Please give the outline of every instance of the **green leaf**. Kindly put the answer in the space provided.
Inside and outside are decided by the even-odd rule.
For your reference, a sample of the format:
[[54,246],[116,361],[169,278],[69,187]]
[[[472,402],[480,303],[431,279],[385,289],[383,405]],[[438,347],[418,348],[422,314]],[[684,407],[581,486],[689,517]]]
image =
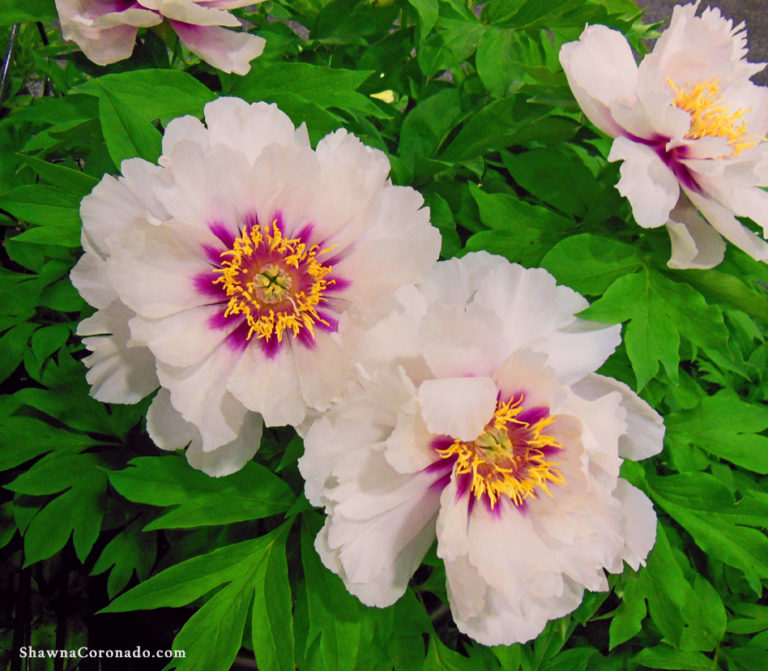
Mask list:
[[408,0],[409,4],[416,9],[419,16],[422,40],[429,34],[434,27],[437,21],[439,12],[439,0]]
[[417,56],[420,68],[427,79],[431,79],[438,72],[458,67],[475,52],[481,37],[485,30],[484,26],[473,16],[471,20],[458,20],[450,18],[440,17],[437,22],[434,30],[422,43]]
[[32,417],[21,416],[3,417],[0,433],[0,471],[11,469],[42,454],[55,450],[73,448],[81,451],[97,443],[89,437],[70,430],[60,429]]
[[18,154],[21,160],[32,168],[42,179],[67,193],[71,194],[79,199],[89,193],[96,185],[98,181],[95,177],[69,167],[48,162],[29,155]]
[[650,492],[655,501],[691,535],[698,546],[707,554],[743,571],[748,579],[755,584],[758,579],[768,577],[768,539],[763,532],[737,524],[728,513],[738,513],[738,509],[723,484],[709,474],[697,472],[687,472],[676,475],[648,477]]
[[38,185],[25,185],[8,192],[0,196],[0,206],[22,221],[42,226],[47,226],[66,229],[79,237],[80,220],[79,215],[79,198],[75,197],[70,193],[53,187]]
[[479,232],[468,239],[466,246],[468,251],[484,250],[502,255],[510,260],[528,266],[538,265],[545,253],[576,223],[548,209],[530,204],[511,195],[503,193],[488,194],[474,185],[470,185],[470,192],[477,203],[482,223],[493,230]]
[[728,334],[720,309],[707,304],[703,297],[689,286],[671,281],[659,273],[646,268],[641,272],[620,277],[612,284],[601,298],[580,314],[584,318],[615,323],[629,320],[624,335],[627,352],[637,379],[637,389],[641,389],[657,374],[660,362],[673,383],[678,380],[679,348],[681,334],[696,345],[717,351],[727,346]]
[[412,166],[415,158],[428,158],[434,156],[438,149],[453,127],[461,112],[458,92],[452,88],[448,88],[420,101],[406,116],[402,125],[398,152],[400,157]]
[[56,9],[52,0],[3,0],[2,8],[0,6],[0,25],[9,25],[16,23],[30,21],[45,21],[56,17]]
[[715,395],[704,397],[695,408],[671,414],[665,419],[668,439],[673,443],[695,446],[744,468],[762,474],[768,473],[768,438],[758,434],[768,428],[768,408],[763,405],[750,404],[742,400],[731,390],[722,390]]
[[302,565],[304,570],[309,626],[306,640],[308,651],[317,640],[317,652],[324,668],[342,671],[352,671],[357,668],[357,661],[372,636],[372,628],[375,624],[376,610],[367,608],[348,592],[340,579],[323,566],[314,548],[314,536],[306,522],[302,525],[301,548]]
[[713,667],[712,659],[699,652],[677,650],[667,645],[662,644],[651,648],[645,648],[632,659],[637,664],[653,669],[666,669],[676,671],[711,671]]
[[642,584],[639,580],[633,579],[626,584],[622,598],[621,604],[612,617],[609,630],[609,648],[611,649],[627,641],[637,634],[642,629],[642,622],[647,612]]
[[307,63],[284,63],[261,65],[256,60],[247,76],[238,79],[231,93],[252,101],[281,102],[281,97],[285,94],[291,94],[312,102],[324,109],[333,108],[357,110],[367,115],[383,118],[388,116],[365,95],[356,91],[373,72],[365,70],[352,70],[326,67]]
[[21,361],[26,348],[29,338],[36,327],[36,324],[26,323],[22,323],[10,329],[0,337],[0,383],[13,373]]
[[541,106],[526,104],[517,97],[506,97],[490,103],[468,118],[457,135],[441,154],[440,159],[449,162],[455,162],[480,156],[491,150],[498,149],[535,140],[546,143],[566,140],[573,136],[578,129],[578,125],[572,120],[561,116],[543,115]]
[[518,154],[504,153],[504,164],[512,177],[519,185],[545,202],[570,215],[585,216],[600,190],[600,184],[592,173],[584,164],[566,145],[536,149]]
[[150,122],[135,115],[131,109],[123,104],[118,98],[106,91],[99,99],[99,117],[103,134],[109,154],[118,169],[124,159],[138,157],[155,162],[161,153],[162,135]]
[[269,553],[265,561],[260,564],[253,578],[254,592],[251,620],[252,624],[251,636],[256,660],[260,671],[293,671],[295,667],[295,658],[291,593],[285,549],[285,536],[281,545],[276,544]]
[[426,659],[423,667],[423,671],[472,671],[476,668],[468,658],[450,649],[443,644],[436,635],[431,635]]
[[236,473],[222,478],[212,478],[190,467],[181,456],[170,455],[161,457],[140,457],[131,461],[127,469],[109,473],[110,481],[117,491],[131,501],[158,506],[177,506],[149,524],[146,529],[186,528],[257,519],[283,512],[294,502],[295,495],[283,481],[263,466],[252,462]]
[[606,237],[585,233],[568,237],[555,244],[542,260],[540,265],[552,273],[558,281],[571,287],[580,293],[588,295],[600,295],[618,278],[637,271],[642,265],[637,248]]
[[146,579],[155,561],[157,546],[155,534],[142,531],[143,521],[138,517],[107,544],[99,556],[91,571],[91,575],[97,575],[109,571],[107,587],[108,594],[111,599],[124,588],[135,574],[140,581]]
[[157,120],[166,121],[182,115],[189,114],[200,117],[205,104],[216,98],[214,93],[192,76],[182,71],[163,69],[146,69],[106,75],[86,82],[72,89],[70,93],[82,93],[103,98],[108,97],[116,101],[127,116],[147,122]]
[[[71,534],[76,553],[81,562],[85,561],[98,536],[104,512],[103,498],[106,491],[106,479],[97,456],[88,454],[54,453],[37,462],[28,472],[24,473],[7,487],[15,491],[40,495],[67,489],[39,511],[29,524],[24,534],[25,566],[50,557],[63,548]],[[54,477],[52,481],[46,482],[45,477]]]

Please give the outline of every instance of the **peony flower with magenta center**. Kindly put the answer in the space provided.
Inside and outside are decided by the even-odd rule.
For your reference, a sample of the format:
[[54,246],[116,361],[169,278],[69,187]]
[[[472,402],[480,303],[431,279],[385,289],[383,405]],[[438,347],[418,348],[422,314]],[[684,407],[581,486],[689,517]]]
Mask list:
[[637,65],[624,35],[601,25],[587,26],[578,41],[567,43],[561,48],[560,59],[573,92],[584,113],[600,130],[615,138],[608,160],[623,161],[617,189],[629,200],[638,225],[648,228],[667,226],[673,251],[668,265],[674,268],[711,268],[722,260],[725,249],[724,237],[757,260],[768,261],[768,244],[736,218],[748,217],[761,227],[764,235],[768,234],[768,194],[759,187],[768,186],[768,90],[749,81],[765,65],[746,62],[746,35],[743,23],[737,26],[722,17],[718,9],[707,8],[697,17],[698,2],[674,8],[670,26],[659,38],[650,54]]
[[365,333],[360,377],[349,385],[348,394],[309,427],[300,464],[309,500],[326,508],[327,519],[314,544],[325,565],[342,578],[350,592],[369,605],[384,607],[398,600],[435,537],[438,556],[445,561],[448,597],[458,629],[486,645],[521,643],[537,636],[548,621],[575,610],[585,590],[607,590],[605,571],[621,572],[624,560],[637,570],[655,542],[656,516],[646,496],[618,476],[623,458],[643,459],[661,451],[664,431],[661,418],[624,384],[594,373],[620,342],[619,328],[577,319],[588,302],[540,269],[527,269],[483,252],[439,263],[420,286],[406,285],[397,292],[393,311]]
[[215,476],[239,469],[258,449],[262,418],[267,425],[301,425],[310,413],[324,410],[342,390],[356,363],[347,342],[354,341],[402,283],[417,280],[436,261],[441,241],[420,195],[411,189],[389,183],[387,156],[341,130],[324,137],[313,151],[304,127],[297,128],[276,106],[223,97],[205,107],[206,126],[193,116],[175,119],[166,127],[159,166],[134,158],[123,162],[119,179],[106,175],[81,204],[83,256],[71,273],[72,282],[97,312],[77,329],[91,353],[85,360],[93,397],[106,402],[134,403],[161,386],[147,415],[148,432],[159,447],[169,449],[188,447],[187,456],[191,464]]
[[240,21],[226,10],[257,4],[260,0],[56,0],[63,38],[75,42],[90,60],[99,65],[106,65],[131,57],[138,29],[159,26],[165,19],[184,45],[201,59],[219,70],[245,75],[250,69],[250,62],[262,53],[265,42],[263,38],[243,32],[235,32],[224,28],[240,28]]

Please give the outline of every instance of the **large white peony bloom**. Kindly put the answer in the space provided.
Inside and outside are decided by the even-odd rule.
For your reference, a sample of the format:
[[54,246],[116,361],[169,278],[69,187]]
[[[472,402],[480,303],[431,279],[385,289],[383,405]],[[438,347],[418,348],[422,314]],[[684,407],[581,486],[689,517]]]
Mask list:
[[74,41],[90,60],[100,65],[107,65],[130,57],[139,27],[154,27],[166,20],[189,50],[214,67],[226,72],[232,72],[243,75],[250,70],[250,61],[262,54],[265,42],[263,38],[243,32],[234,32],[223,27],[241,27],[238,19],[226,11],[259,3],[264,0],[56,0],[63,38]]
[[342,389],[354,366],[346,345],[403,282],[418,280],[438,258],[440,239],[418,192],[389,183],[387,157],[341,129],[325,137],[313,151],[303,126],[298,129],[276,106],[223,97],[205,106],[206,126],[192,116],[177,118],[166,127],[159,167],[138,158],[122,162],[122,177],[105,176],[81,205],[84,254],[70,276],[83,297],[98,310],[78,330],[92,354],[85,359],[93,397],[106,402],[133,403],[162,386],[148,413],[148,433],[161,448],[176,449],[189,445],[187,456],[191,464],[215,476],[239,469],[257,451],[262,415],[267,425],[300,425],[309,409],[323,410]]
[[758,187],[768,185],[768,89],[753,84],[749,79],[766,65],[746,62],[746,35],[743,23],[735,27],[715,9],[705,9],[700,17],[695,15],[699,3],[675,7],[669,28],[660,36],[652,52],[637,66],[627,41],[620,33],[601,25],[587,26],[578,41],[564,44],[559,56],[573,92],[586,116],[601,130],[615,138],[608,160],[623,161],[618,189],[630,201],[637,224],[649,228],[666,225],[672,243],[671,268],[710,268],[721,262],[725,248],[721,235],[759,261],[768,261],[768,244],[739,222],[735,216],[751,217],[768,235],[768,194]]
[[656,517],[649,499],[618,476],[623,457],[643,459],[661,451],[664,430],[661,418],[624,384],[594,373],[620,341],[620,327],[587,322],[574,317],[588,302],[540,269],[526,269],[484,252],[439,263],[420,287],[404,286],[397,294],[397,308],[366,334],[370,355],[359,380],[350,386],[348,395],[309,428],[300,465],[309,499],[329,514],[315,545],[326,567],[340,575],[349,590],[368,605],[387,606],[399,598],[436,535],[438,555],[446,562],[448,595],[458,628],[486,645],[521,643],[538,635],[548,620],[568,614],[579,605],[584,589],[607,590],[605,571],[620,572],[624,561],[637,569],[655,542]]

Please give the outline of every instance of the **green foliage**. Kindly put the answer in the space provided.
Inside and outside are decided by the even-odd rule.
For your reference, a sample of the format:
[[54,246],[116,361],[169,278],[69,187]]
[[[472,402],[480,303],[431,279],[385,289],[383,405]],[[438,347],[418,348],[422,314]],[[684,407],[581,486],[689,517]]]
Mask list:
[[[603,23],[623,32],[639,54],[652,34],[632,0],[395,0],[274,0],[236,11],[268,45],[247,76],[216,74],[162,31],[140,31],[132,60],[98,68],[60,39],[53,0],[4,0],[0,9],[0,37],[5,45],[11,23],[21,23],[0,120],[0,209],[4,255],[0,278],[0,378],[8,389],[0,399],[0,567],[0,598],[25,620],[32,644],[57,648],[61,603],[74,604],[65,628],[67,645],[77,646],[106,619],[132,631],[134,610],[149,618],[163,647],[187,651],[165,668],[225,671],[239,657],[252,656],[264,671],[461,671],[480,668],[489,671],[768,668],[768,610],[763,601],[768,572],[768,437],[768,269],[731,246],[723,263],[713,270],[671,270],[667,232],[639,228],[615,187],[619,169],[605,160],[611,144],[583,120],[558,61],[559,47],[578,36],[586,24]],[[485,249],[527,266],[542,266],[592,302],[583,318],[623,325],[623,342],[601,372],[630,384],[665,417],[665,452],[646,463],[625,462],[621,474],[651,497],[659,518],[657,542],[644,567],[609,578],[610,592],[586,595],[579,610],[549,624],[535,642],[487,649],[461,636],[449,615],[443,562],[431,551],[403,597],[388,609],[366,608],[322,562],[313,545],[322,520],[303,496],[297,465],[303,442],[290,429],[269,430],[255,459],[236,474],[216,480],[190,468],[180,455],[159,452],[142,425],[149,399],[135,406],[107,406],[90,397],[76,324],[91,313],[67,279],[81,247],[80,201],[106,173],[116,173],[125,158],[159,159],[163,128],[175,117],[188,114],[201,118],[205,104],[223,94],[276,103],[298,124],[305,123],[312,143],[343,127],[390,156],[393,182],[419,188],[442,236],[443,258]],[[10,649],[15,625],[0,615],[0,641]],[[51,44],[41,41],[38,20]]]

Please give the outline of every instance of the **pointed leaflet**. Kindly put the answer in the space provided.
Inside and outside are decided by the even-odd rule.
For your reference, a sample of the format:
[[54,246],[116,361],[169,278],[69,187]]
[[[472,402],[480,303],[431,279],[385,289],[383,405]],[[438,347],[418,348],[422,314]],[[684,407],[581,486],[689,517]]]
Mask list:
[[706,397],[693,409],[670,414],[665,420],[669,444],[693,445],[742,467],[760,474],[768,474],[768,438],[758,434],[768,428],[768,407],[743,402],[732,390],[723,390],[712,396]]
[[692,343],[706,349],[718,350],[727,347],[728,333],[721,310],[717,306],[708,305],[702,296],[690,286],[672,281],[652,269],[646,268],[637,273],[620,277],[610,286],[602,297],[579,315],[584,318],[612,323],[628,321],[624,335],[627,352],[637,379],[637,389],[641,389],[657,374],[660,362],[670,379],[676,383],[678,375],[680,336],[684,337]]
[[171,667],[184,671],[224,671],[230,667],[241,646],[248,610],[252,607],[253,626],[259,628],[253,641],[257,663],[262,671],[289,671],[294,668],[291,599],[285,556],[285,544],[290,522],[259,538],[226,546],[175,565],[150,578],[112,602],[102,613],[187,605],[217,588],[222,587],[188,621],[174,640],[174,649],[186,651],[186,658],[173,660]]
[[109,473],[110,481],[117,491],[130,501],[158,506],[176,506],[148,525],[146,529],[181,528],[229,523],[266,517],[287,510],[296,498],[290,488],[278,477],[261,465],[252,462],[236,473],[222,478],[212,478],[188,466],[185,460],[176,454],[157,457],[140,457],[131,461],[128,468]]

